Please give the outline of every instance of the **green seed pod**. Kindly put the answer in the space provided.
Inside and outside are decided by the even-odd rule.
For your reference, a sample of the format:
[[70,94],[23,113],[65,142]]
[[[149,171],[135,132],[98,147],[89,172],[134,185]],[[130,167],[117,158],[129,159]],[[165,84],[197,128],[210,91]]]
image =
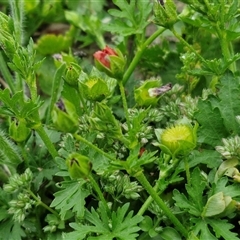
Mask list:
[[19,143],[23,142],[29,138],[31,131],[27,126],[26,120],[24,119],[18,119],[20,120],[15,119],[11,121],[9,128],[9,134],[12,139],[16,142]]
[[72,61],[68,67],[67,67],[66,71],[65,76],[64,78],[67,83],[72,86],[77,86],[78,82],[78,79],[80,75],[82,70],[81,71],[81,67],[77,64],[73,62]]
[[173,1],[174,0],[166,0],[165,4],[163,5],[157,1],[155,1],[153,10],[155,18],[154,20],[155,24],[162,26],[169,29],[178,21],[178,17],[176,7]]
[[84,178],[88,177],[91,171],[92,165],[89,158],[78,153],[71,153],[66,160],[66,162],[68,169],[70,175],[72,179]]

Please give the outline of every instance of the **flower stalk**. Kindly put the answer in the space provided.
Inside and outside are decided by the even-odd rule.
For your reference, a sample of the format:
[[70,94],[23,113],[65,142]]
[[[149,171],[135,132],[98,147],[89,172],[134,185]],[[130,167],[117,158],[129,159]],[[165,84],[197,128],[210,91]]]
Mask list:
[[142,55],[147,47],[160,35],[167,29],[163,28],[159,28],[156,32],[151,35],[142,45],[138,50],[135,55],[135,56],[127,69],[124,74],[122,79],[123,85],[125,85],[129,79],[131,75],[135,69],[138,63],[141,58]]
[[127,124],[128,128],[129,131],[131,128],[130,120],[129,118],[128,107],[126,97],[125,90],[123,84],[123,82],[122,81],[118,81],[119,86],[122,99],[123,107],[124,111]]
[[98,184],[92,175],[93,174],[89,174],[88,179],[90,181],[93,188],[97,194],[99,198],[102,202],[108,214],[108,216],[111,216],[110,210],[105,199],[101,190]]

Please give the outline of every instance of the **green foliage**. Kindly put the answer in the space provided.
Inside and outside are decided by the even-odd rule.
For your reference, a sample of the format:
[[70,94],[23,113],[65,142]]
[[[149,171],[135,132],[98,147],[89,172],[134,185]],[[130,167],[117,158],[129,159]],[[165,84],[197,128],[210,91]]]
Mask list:
[[[131,239],[194,240],[239,239],[238,223],[239,213],[240,154],[239,53],[239,10],[240,4],[238,0],[186,0],[182,1],[164,0],[147,1],[143,0],[83,1],[46,0],[20,1],[1,1],[0,14],[0,126],[0,239],[49,239],[127,240]],[[181,143],[183,148],[181,152],[177,151]],[[189,125],[196,127],[189,132]]]
[[186,210],[191,214],[195,216],[200,216],[204,205],[202,197],[203,196],[203,192],[206,186],[206,182],[203,180],[203,176],[201,176],[200,170],[196,167],[192,174],[191,185],[187,185],[186,188],[189,196],[188,200],[185,195],[180,193],[178,190],[174,190],[174,198],[178,207],[180,208],[184,208]]
[[[220,221],[218,221],[214,219],[208,219],[205,221],[196,220],[196,225],[194,231],[195,234],[200,236],[200,240],[208,239],[215,240],[220,238],[218,237],[222,237],[227,240],[237,240],[238,238],[235,233],[234,234],[231,230],[233,227],[234,226],[228,223],[224,220]],[[213,235],[209,229],[209,227],[208,226],[212,227],[216,233],[216,236]]]
[[60,188],[63,189],[55,193],[55,198],[51,204],[50,206],[60,210],[60,216],[62,220],[64,220],[66,216],[66,215],[70,213],[70,209],[73,213],[76,213],[77,218],[82,218],[84,215],[84,211],[85,199],[90,193],[88,189],[86,187],[86,182],[82,180],[83,181],[68,181],[62,182]]
[[[149,14],[152,8],[152,4],[149,2],[142,0],[137,1],[133,0],[129,3],[125,0],[114,0],[113,3],[120,9],[111,9],[109,10],[109,14],[116,18],[116,19],[113,24],[111,24],[103,26],[106,31],[110,31],[110,32],[119,34],[120,35],[127,36],[135,34],[141,34],[142,32],[146,27],[149,23],[148,22]],[[137,9],[139,11],[136,11],[136,7]]]
[[[236,234],[230,231],[233,227],[229,222],[225,221],[217,221],[212,217],[217,216],[222,217],[226,216],[231,218],[231,214],[235,211],[235,204],[231,197],[239,195],[235,190],[235,188],[233,185],[229,186],[225,186],[227,183],[226,179],[222,179],[218,181],[213,189],[214,189],[210,196],[208,194],[208,199],[204,198],[204,193],[208,183],[197,167],[192,173],[191,182],[186,187],[188,198],[183,194],[176,190],[174,190],[174,200],[176,201],[176,205],[181,209],[183,209],[187,212],[196,217],[190,220],[196,224],[192,229],[193,233],[200,236],[200,239],[217,239],[216,237],[222,236],[225,239],[236,239]],[[214,234],[211,230],[211,227],[214,231]],[[223,213],[227,212],[227,215],[223,214]],[[198,218],[201,214],[202,218]]]
[[125,204],[117,209],[117,212],[113,211],[110,220],[106,213],[105,209],[100,202],[99,209],[99,213],[92,208],[91,211],[86,211],[85,218],[89,224],[84,225],[75,223],[71,223],[70,226],[76,230],[71,233],[65,234],[65,239],[85,239],[86,235],[90,233],[94,233],[99,236],[89,236],[88,239],[98,239],[111,240],[115,238],[121,240],[134,240],[138,236],[137,232],[141,229],[136,225],[142,220],[142,216],[133,216],[133,211],[130,211],[127,215],[127,211],[129,207],[129,203]]
[[213,146],[219,145],[222,138],[226,137],[231,134],[239,134],[240,126],[236,118],[240,113],[240,109],[239,104],[235,101],[238,97],[239,85],[238,78],[236,78],[229,73],[228,73],[220,78],[219,87],[220,89],[216,96],[212,96],[208,99],[199,101],[198,106],[198,111],[195,116],[201,126],[199,130],[199,141],[209,144]]

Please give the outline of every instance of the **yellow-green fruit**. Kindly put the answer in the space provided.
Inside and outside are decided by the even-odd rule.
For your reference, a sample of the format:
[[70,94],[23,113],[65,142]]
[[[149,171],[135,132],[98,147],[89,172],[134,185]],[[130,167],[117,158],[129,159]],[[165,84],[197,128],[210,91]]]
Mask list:
[[66,162],[68,169],[70,175],[72,179],[85,178],[89,175],[91,171],[92,165],[89,158],[85,156],[78,153],[71,153],[66,160]]
[[196,133],[195,129],[190,126],[186,125],[176,125],[176,126],[168,128],[164,130],[161,136],[161,143],[160,148],[161,146],[162,150],[169,154],[174,155],[179,154],[183,154],[183,155],[188,153],[193,149],[195,148],[196,144]]

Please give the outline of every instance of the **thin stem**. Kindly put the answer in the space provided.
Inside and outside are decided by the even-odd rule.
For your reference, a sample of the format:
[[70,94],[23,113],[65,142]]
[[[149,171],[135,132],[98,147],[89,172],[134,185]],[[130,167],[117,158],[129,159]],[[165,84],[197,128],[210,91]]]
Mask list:
[[57,157],[58,155],[58,153],[50,139],[47,134],[41,123],[40,124],[34,127],[34,128],[39,135],[43,141],[49,152],[53,158]]
[[[151,203],[152,203],[153,199],[150,195],[144,203],[139,210],[137,214],[138,215],[142,216],[144,213],[148,208]],[[157,181],[153,188],[154,191],[156,192],[158,188],[158,181]],[[159,193],[158,194],[159,196]]]
[[187,42],[176,32],[174,28],[171,29],[172,32],[179,41],[195,54],[199,59],[201,61],[207,65],[208,65],[206,61],[193,47]]
[[36,200],[38,205],[40,205],[56,216],[59,218],[60,218],[58,212],[57,212],[41,201],[29,188],[27,191],[35,200]]
[[135,177],[141,184],[145,189],[151,196],[157,204],[162,210],[165,214],[175,226],[182,234],[186,239],[188,235],[188,231],[187,230],[182,224],[175,216],[164,202],[158,195],[151,185],[150,184],[142,172],[135,175]]
[[104,197],[102,192],[98,184],[92,175],[90,174],[88,177],[88,178],[90,181],[95,191],[98,195],[99,199],[101,200],[104,205],[105,208],[108,213],[109,217],[110,215],[110,210],[107,204],[107,202]]
[[[177,165],[179,164],[180,160],[180,158],[177,158],[173,159],[173,164],[169,166],[166,170],[161,170],[160,175],[159,173],[159,178],[153,188],[155,192],[157,191],[159,187],[159,183],[160,181],[163,182],[166,178],[172,174],[173,170],[175,170]],[[143,215],[144,213],[148,208],[151,203],[152,203],[153,199],[151,195],[150,195],[141,207],[138,212],[138,215]],[[161,189],[156,193],[159,195],[166,189],[169,184],[165,183],[165,184],[161,185]]]
[[15,88],[13,82],[14,84],[14,80],[6,64],[6,61],[4,60],[2,52],[0,50],[0,68],[2,75],[4,79],[8,85],[13,95],[15,92]]
[[74,137],[74,138],[84,143],[93,149],[97,152],[98,152],[104,156],[111,160],[116,161],[116,158],[113,157],[96,146],[84,138],[79,135],[75,134]]
[[[221,11],[220,17],[219,19],[215,19],[215,20],[214,24],[211,20],[213,26],[215,29],[219,39],[222,51],[223,56],[225,61],[227,61],[233,56],[233,52],[231,52],[232,48],[232,43],[228,40],[227,39],[227,34],[225,30],[225,22],[224,18],[225,14],[224,15],[225,9],[225,1],[223,0],[221,0],[220,4],[221,8],[220,13]],[[213,11],[210,4],[208,0],[204,0],[206,6],[208,11],[209,16]],[[229,68],[232,72],[236,72],[236,63],[234,62],[230,64]],[[211,17],[214,18],[213,15],[212,13]]]
[[129,118],[128,107],[126,97],[125,91],[122,81],[119,81],[119,86],[122,99],[124,112],[125,113],[126,123],[127,121],[128,130],[132,129],[131,128],[130,120]]
[[143,53],[148,46],[160,35],[167,29],[164,28],[160,28],[148,38],[138,50],[135,56],[129,66],[124,75],[122,81],[124,86],[126,83],[127,82],[139,61]]
[[188,185],[192,184],[191,183],[190,178],[191,180],[190,173],[189,165],[187,157],[184,156],[184,162],[186,174],[187,182]]

